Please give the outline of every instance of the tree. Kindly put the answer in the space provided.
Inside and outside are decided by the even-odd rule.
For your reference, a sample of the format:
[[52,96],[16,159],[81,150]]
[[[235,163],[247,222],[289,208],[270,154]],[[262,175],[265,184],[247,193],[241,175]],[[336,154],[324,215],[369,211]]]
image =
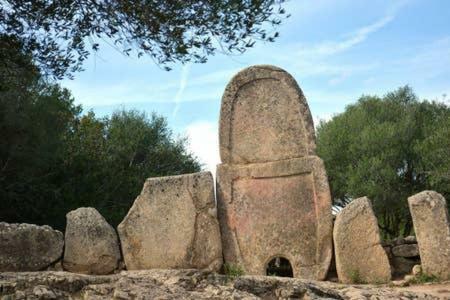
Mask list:
[[8,97],[7,90],[12,91],[23,91],[25,86],[29,85],[39,77],[39,71],[33,63],[31,53],[22,52],[23,46],[21,42],[13,37],[2,34],[0,34],[0,88],[3,97]]
[[66,171],[62,174],[60,183],[65,201],[69,203],[72,209],[81,206],[92,206],[97,208],[113,225],[117,225],[127,213],[137,195],[139,194],[146,178],[170,175],[176,175],[200,171],[200,164],[186,149],[187,139],[174,139],[165,119],[155,114],[148,118],[145,114],[134,111],[117,111],[109,118],[97,119],[92,112],[82,117],[68,141],[68,150],[64,167]]
[[[169,175],[176,175],[200,171],[201,167],[197,160],[186,149],[186,139],[174,139],[164,118],[154,114],[148,119],[145,114],[132,111],[122,111],[114,113],[111,118],[98,119],[92,112],[78,118],[78,107],[73,106],[71,99],[56,93],[57,90],[48,96],[40,96],[38,103],[33,103],[23,115],[11,119],[13,126],[26,121],[19,130],[20,136],[7,134],[8,127],[0,126],[0,132],[3,138],[0,161],[2,167],[0,174],[0,220],[11,222],[22,222],[51,225],[63,231],[65,223],[65,214],[71,210],[84,206],[96,207],[110,223],[115,226],[123,219],[141,189],[146,178]],[[29,115],[33,116],[26,120]]]
[[450,201],[450,120],[450,115],[448,112],[448,108],[442,107],[442,111],[439,112],[432,116],[434,122],[432,122],[435,126],[431,125],[426,128],[426,136],[422,143],[418,144],[415,149],[422,154],[422,159],[420,167],[421,172],[426,176],[429,185],[431,189],[437,190],[442,192],[446,198]]
[[177,62],[191,62],[201,63],[206,62],[208,56],[220,51],[228,54],[241,53],[253,46],[256,40],[272,42],[279,34],[272,29],[280,24],[285,12],[281,5],[286,0],[227,0],[223,1],[211,0],[202,1],[194,0],[141,0],[137,1],[125,0],[35,0],[31,1],[17,0],[0,0],[0,35],[7,35],[21,42],[24,52],[32,53],[33,60],[43,73],[59,78],[80,70],[83,62],[88,56],[91,50],[98,51],[100,39],[107,42],[127,56],[134,51],[138,57],[147,54],[166,69],[170,70],[170,64]]
[[[73,104],[73,99],[68,91],[55,84],[46,83],[33,68],[29,69],[16,69],[17,72],[3,73],[0,66],[2,77],[0,84],[0,134],[2,138],[0,146],[0,220],[7,221],[22,221],[32,223],[42,223],[46,216],[52,215],[58,196],[58,187],[55,183],[58,178],[61,164],[64,158],[64,147],[63,140],[67,133],[71,131],[81,108]],[[8,57],[26,63],[30,63],[29,58],[12,51]]]
[[[110,118],[97,118],[92,112],[82,115],[81,107],[74,104],[74,100],[68,90],[45,80],[34,66],[30,56],[14,48],[9,49],[3,48],[0,52],[0,70],[0,135],[2,139],[0,145],[0,221],[42,224],[47,224],[64,231],[66,213],[81,206],[92,206],[98,209],[112,225],[117,225],[125,215],[141,189],[146,178],[150,177],[197,172],[201,167],[196,158],[188,152],[186,139],[174,139],[165,119],[154,114],[149,118],[144,114],[133,111],[122,111],[114,113]],[[12,46],[20,47],[20,43],[9,38],[5,40]],[[11,68],[15,72],[6,72],[16,61],[18,65],[29,67]]]
[[450,168],[449,152],[450,138],[449,129],[450,107],[436,102],[420,101],[410,88],[406,86],[388,94],[381,98],[376,96],[362,96],[356,104],[347,106],[344,113],[335,116],[329,121],[320,123],[317,129],[317,152],[324,160],[330,183],[334,203],[342,205],[357,197],[367,195],[372,201],[384,237],[388,238],[409,234],[413,229],[406,198],[425,189],[434,189],[448,197],[450,193],[450,179],[447,172]]

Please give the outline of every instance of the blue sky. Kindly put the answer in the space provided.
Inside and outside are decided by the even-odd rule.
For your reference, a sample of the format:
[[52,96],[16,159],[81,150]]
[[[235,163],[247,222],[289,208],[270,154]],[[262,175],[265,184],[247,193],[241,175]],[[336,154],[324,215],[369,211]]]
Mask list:
[[346,105],[354,102],[363,94],[383,94],[404,85],[409,84],[421,98],[449,101],[450,96],[450,1],[444,0],[357,1],[335,0],[291,0],[284,6],[292,16],[278,28],[281,36],[275,43],[260,43],[243,55],[235,56],[215,55],[205,64],[175,66],[173,71],[167,72],[156,66],[150,58],[130,58],[105,45],[84,64],[85,71],[77,74],[74,80],[65,80],[61,84],[71,90],[78,104],[82,104],[85,110],[92,110],[99,116],[111,114],[115,110],[123,108],[158,113],[167,117],[170,126],[176,134],[187,135],[190,139],[190,150],[198,156],[208,170],[214,171],[219,160],[217,131],[221,97],[226,84],[237,71],[253,64],[272,64],[284,68],[295,77],[307,98],[314,120],[325,119],[343,111]]

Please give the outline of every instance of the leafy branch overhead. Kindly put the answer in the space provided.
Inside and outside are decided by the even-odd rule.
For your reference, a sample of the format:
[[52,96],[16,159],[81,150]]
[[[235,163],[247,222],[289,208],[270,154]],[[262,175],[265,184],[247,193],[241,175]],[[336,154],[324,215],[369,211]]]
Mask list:
[[97,51],[102,40],[126,55],[134,54],[138,57],[148,55],[154,59],[157,64],[170,71],[170,64],[178,62],[184,63],[188,62],[203,63],[207,61],[207,57],[218,52],[229,54],[243,53],[257,41],[272,42],[279,36],[275,29],[287,15],[281,6],[285,0],[152,0],[79,0],[0,0],[0,34],[13,37],[23,43],[23,53],[32,53],[35,62],[42,72],[55,78],[62,78],[82,69],[82,64],[87,58],[92,50]]

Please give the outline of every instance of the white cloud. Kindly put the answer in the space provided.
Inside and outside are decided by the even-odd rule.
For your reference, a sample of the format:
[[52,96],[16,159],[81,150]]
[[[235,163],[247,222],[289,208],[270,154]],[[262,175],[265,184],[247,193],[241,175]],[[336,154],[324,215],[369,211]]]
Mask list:
[[[343,34],[336,38],[308,44],[302,43],[293,43],[285,47],[286,49],[283,54],[273,57],[276,62],[293,70],[297,78],[309,78],[314,76],[327,77],[328,85],[335,86],[349,79],[357,74],[363,74],[376,69],[382,65],[378,62],[374,61],[346,64],[341,63],[337,64],[332,62],[333,58],[342,53],[352,51],[356,46],[364,43],[374,34],[381,30],[394,21],[399,11],[411,1],[407,0],[394,2],[389,6],[381,17],[371,23],[365,25]],[[266,57],[266,53],[260,53],[260,57]]]
[[75,80],[63,80],[62,85],[70,89],[74,95],[77,102],[87,107],[96,107],[134,103],[177,103],[172,113],[175,116],[178,112],[180,103],[187,102],[215,100],[221,97],[226,84],[239,69],[229,69],[220,71],[216,71],[206,74],[194,77],[190,77],[192,66],[185,65],[181,70],[179,81],[170,80],[162,84],[156,84],[145,80],[133,78],[133,79],[122,80],[117,84],[108,83],[107,86],[94,80],[91,80],[89,85]]
[[323,121],[327,122],[331,120],[335,114],[333,113],[324,113],[320,115],[314,115],[313,117],[314,127],[317,128],[321,121]]
[[187,85],[190,68],[190,65],[184,65],[182,68],[180,82],[177,93],[176,94],[174,100],[175,104],[176,104],[172,113],[172,116],[175,117],[178,112],[184,91]]
[[411,1],[406,0],[401,1],[397,1],[387,9],[385,15],[376,21],[368,25],[364,26],[344,35],[344,39],[332,41],[325,41],[318,44],[302,48],[299,52],[300,56],[312,57],[322,57],[331,56],[341,52],[347,51],[357,45],[362,43],[367,40],[370,35],[376,33],[394,20],[398,11]]
[[363,42],[373,33],[377,32],[391,22],[394,18],[394,14],[388,14],[383,17],[375,22],[366,26],[359,28],[353,32],[349,34],[347,34],[345,39],[336,41],[328,41],[322,42],[318,44],[307,47],[302,47],[298,52],[301,57],[322,57],[334,55],[338,53],[346,51],[359,44]]
[[240,69],[238,68],[232,68],[234,69],[230,69],[219,71],[211,72],[211,73],[196,77],[191,79],[190,82],[190,86],[197,86],[201,85],[210,84],[221,83],[225,81],[229,81],[233,75],[237,73]]
[[449,72],[450,58],[450,36],[446,36],[436,40],[422,47],[415,56],[403,62],[406,66],[412,67],[416,72],[420,72],[422,78],[427,79],[432,79],[437,76]]
[[220,163],[219,147],[218,132],[218,126],[216,122],[203,121],[199,121],[191,124],[187,126],[186,130],[186,134],[189,139],[189,148],[200,160],[205,166],[206,170],[211,171],[214,175],[216,170],[216,165]]
[[[412,45],[404,50],[402,56],[387,59],[382,62],[382,72],[374,72],[363,81],[365,92],[370,88],[369,92],[374,93],[382,94],[389,90],[408,84],[416,91],[421,98],[432,99],[436,99],[443,102],[442,95],[448,92],[450,71],[449,67],[450,63],[450,37],[449,35],[428,41],[420,45]],[[373,90],[372,87],[377,87],[377,90]]]
[[88,106],[97,106],[114,105],[130,103],[146,103],[150,102],[154,103],[171,102],[166,100],[174,97],[171,95],[171,91],[177,88],[177,83],[168,83],[164,85],[160,85],[152,84],[147,81],[141,82],[137,80],[133,81],[125,80],[117,84],[110,84],[106,85],[99,83],[92,82],[88,84],[77,81],[67,80],[61,83],[65,87],[69,88],[72,92],[78,104],[79,103]]

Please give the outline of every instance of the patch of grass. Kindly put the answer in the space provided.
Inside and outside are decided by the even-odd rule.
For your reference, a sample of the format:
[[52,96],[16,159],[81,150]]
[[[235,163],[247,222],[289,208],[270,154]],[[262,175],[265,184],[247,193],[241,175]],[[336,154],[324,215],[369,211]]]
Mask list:
[[349,276],[352,283],[359,284],[365,284],[364,279],[363,281],[358,270],[352,270],[351,272],[350,270]]
[[387,286],[387,287],[392,288],[397,286],[395,285],[392,281],[388,283]]
[[376,278],[378,279],[374,280],[373,284],[376,285],[385,285],[386,283],[386,281]]
[[229,278],[233,280],[237,278],[238,277],[242,276],[245,274],[243,268],[238,265],[227,263],[225,263],[223,267],[224,269],[224,274]]
[[412,284],[420,284],[434,282],[438,282],[439,280],[438,276],[425,274],[422,273],[414,277],[410,282]]

